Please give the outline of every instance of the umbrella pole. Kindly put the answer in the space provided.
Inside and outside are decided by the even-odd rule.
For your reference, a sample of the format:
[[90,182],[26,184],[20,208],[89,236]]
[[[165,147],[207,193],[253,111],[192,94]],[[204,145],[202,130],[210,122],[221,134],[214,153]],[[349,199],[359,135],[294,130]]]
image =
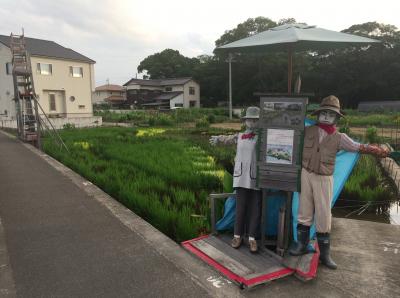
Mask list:
[[292,82],[292,63],[293,61],[292,48],[293,47],[289,46],[288,51],[288,94],[290,95],[292,92],[292,86],[291,88]]
[[229,119],[232,120],[232,76],[231,69],[232,57],[232,53],[229,53],[229,59],[228,57],[229,67]]

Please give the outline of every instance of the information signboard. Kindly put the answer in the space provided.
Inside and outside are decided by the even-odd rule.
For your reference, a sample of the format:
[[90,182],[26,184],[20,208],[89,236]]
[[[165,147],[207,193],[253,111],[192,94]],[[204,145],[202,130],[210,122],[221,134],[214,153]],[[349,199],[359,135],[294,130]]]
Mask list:
[[308,98],[300,96],[295,96],[291,97],[287,96],[261,96],[260,101],[260,137],[258,160],[258,187],[288,191],[299,191],[301,166],[301,160],[302,142],[304,130],[304,123]]

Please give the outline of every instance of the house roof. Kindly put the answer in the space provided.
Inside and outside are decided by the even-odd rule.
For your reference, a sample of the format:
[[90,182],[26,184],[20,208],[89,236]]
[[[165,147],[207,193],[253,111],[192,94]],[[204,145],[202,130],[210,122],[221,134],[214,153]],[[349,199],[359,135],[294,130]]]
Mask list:
[[[43,57],[63,59],[64,60],[69,60],[80,61],[88,63],[95,63],[95,61],[77,52],[76,52],[69,48],[66,48],[52,41],[45,40],[25,37],[26,47],[30,55]],[[4,44],[5,46],[9,47],[10,41],[10,36],[0,35],[0,43]]]
[[155,100],[170,100],[183,93],[182,91],[176,91],[172,92],[164,92],[152,99]]
[[146,80],[142,79],[137,79],[133,78],[123,85],[124,86],[135,84],[146,86],[159,86],[178,85],[182,85],[188,82],[188,81],[192,80],[192,77],[185,77],[183,78],[179,78],[159,79],[150,79]]
[[102,85],[95,88],[95,91],[124,91],[124,88],[122,86],[113,84],[104,84],[106,85]]

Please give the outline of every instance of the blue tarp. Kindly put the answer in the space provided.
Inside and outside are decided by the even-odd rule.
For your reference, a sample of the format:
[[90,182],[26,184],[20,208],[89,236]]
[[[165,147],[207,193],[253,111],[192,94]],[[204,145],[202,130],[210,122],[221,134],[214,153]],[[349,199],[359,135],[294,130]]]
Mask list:
[[[334,182],[332,206],[333,207],[335,203],[359,157],[359,153],[353,153],[342,151],[337,153],[334,175]],[[285,203],[285,198],[283,194],[277,192],[277,194],[268,196],[267,205],[267,211],[266,234],[272,236],[276,235],[277,233],[279,210],[280,206]],[[235,199],[230,197],[226,200],[224,208],[224,216],[217,222],[216,226],[217,230],[223,231],[224,230],[233,230],[233,227],[235,219],[235,208],[236,204]],[[299,193],[293,193],[293,199],[292,208],[294,237],[296,241],[297,216],[299,201]],[[315,227],[313,224],[310,237],[313,237],[315,232]],[[312,121],[306,120],[306,125],[312,125]]]

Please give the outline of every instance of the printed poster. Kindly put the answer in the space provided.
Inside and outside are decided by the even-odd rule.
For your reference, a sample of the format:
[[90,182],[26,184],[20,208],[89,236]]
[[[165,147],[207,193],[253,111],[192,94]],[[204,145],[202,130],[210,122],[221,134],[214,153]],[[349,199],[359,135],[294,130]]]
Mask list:
[[276,164],[292,164],[293,160],[293,152],[294,134],[294,130],[282,129],[267,129],[267,135],[266,162]]

